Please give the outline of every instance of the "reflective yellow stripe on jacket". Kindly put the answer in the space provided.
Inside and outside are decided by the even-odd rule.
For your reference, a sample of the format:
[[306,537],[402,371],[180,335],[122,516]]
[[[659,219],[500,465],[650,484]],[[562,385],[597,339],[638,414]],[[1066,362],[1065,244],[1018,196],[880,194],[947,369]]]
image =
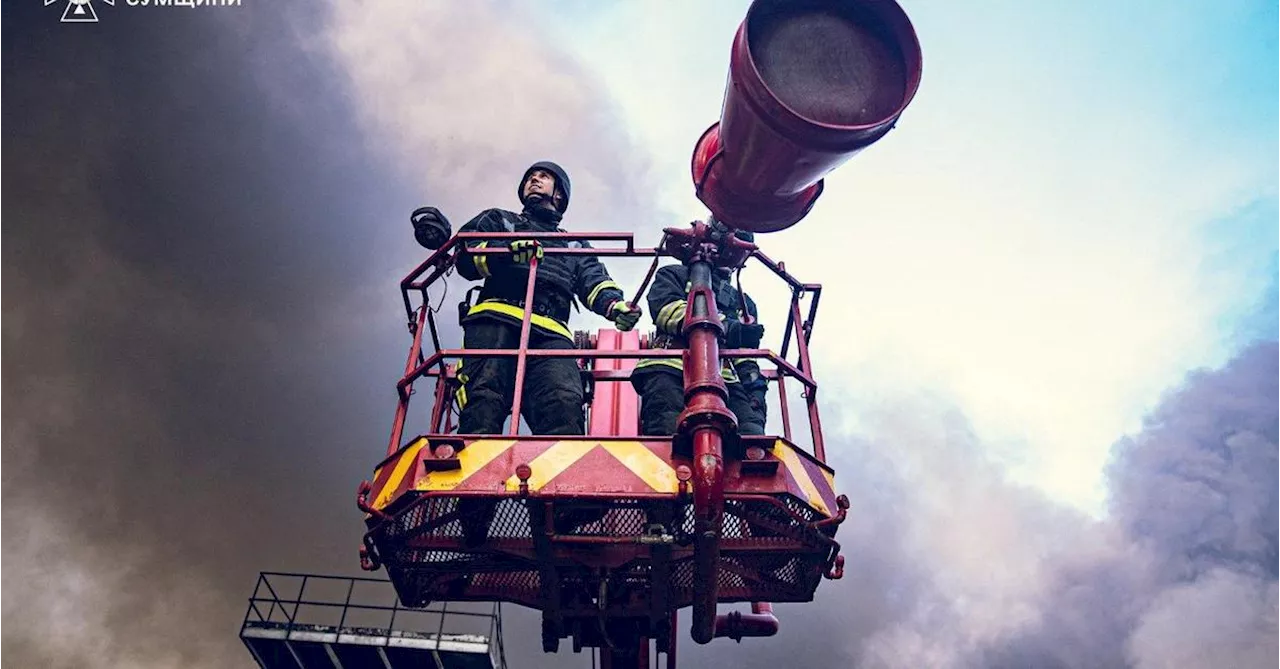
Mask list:
[[[494,313],[511,317],[518,321],[523,318],[524,308],[515,305],[495,300],[486,300],[472,307],[468,312],[468,316],[484,313]],[[560,335],[573,341],[573,336],[567,325],[549,317],[537,314],[531,314],[531,324],[547,331]]]
[[659,329],[666,332],[674,334],[679,334],[687,312],[687,304],[686,300],[678,300],[667,304],[660,309],[655,320]]
[[[486,279],[491,277],[491,272],[488,266],[487,254],[475,254],[472,258],[474,266],[481,277]],[[479,249],[487,248],[487,242],[481,241],[472,248]]]
[[599,283],[590,290],[585,305],[586,309],[591,309],[594,304],[596,299],[602,290],[610,288],[621,290],[621,287],[615,282],[611,280],[604,280]]
[[[683,363],[682,358],[650,358],[639,361],[635,368],[637,371],[649,367],[664,366],[683,372]],[[729,361],[725,360],[722,365],[721,375],[724,380],[729,383],[736,383],[740,381],[739,377],[736,371]],[[672,350],[681,350],[679,349],[669,349]]]

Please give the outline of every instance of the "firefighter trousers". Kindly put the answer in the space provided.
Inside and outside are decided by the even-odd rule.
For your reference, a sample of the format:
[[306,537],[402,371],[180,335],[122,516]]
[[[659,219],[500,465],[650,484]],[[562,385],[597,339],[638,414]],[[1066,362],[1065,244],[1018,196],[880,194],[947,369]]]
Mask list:
[[[521,413],[532,433],[539,435],[579,435],[585,433],[584,388],[578,365],[575,358],[527,357]],[[511,411],[514,398],[516,357],[465,357],[457,375],[462,384],[456,393],[460,411],[458,433],[463,434],[502,434],[504,424]],[[519,344],[520,325],[493,318],[473,318],[464,324],[464,349],[517,349]],[[530,332],[529,349],[573,350],[574,344],[563,337],[533,327]]]
[[[585,433],[584,386],[575,358],[528,357],[527,361],[521,414],[534,435],[579,435]],[[456,393],[460,411],[458,433],[500,435],[514,403],[516,357],[465,357],[458,371],[460,386]],[[471,318],[464,325],[464,349],[518,349],[521,325],[496,318]],[[497,508],[494,501],[465,498],[459,500],[460,522],[466,544],[473,547],[481,545],[487,540]],[[531,327],[529,349],[573,350],[574,345],[562,336]]]
[[[684,408],[683,375],[678,369],[658,367],[632,374],[632,383],[641,398],[641,431],[644,436],[669,436],[675,433],[677,418]],[[749,393],[740,382],[726,383],[728,391],[727,407],[737,417],[740,435],[764,435],[766,412],[763,393]]]

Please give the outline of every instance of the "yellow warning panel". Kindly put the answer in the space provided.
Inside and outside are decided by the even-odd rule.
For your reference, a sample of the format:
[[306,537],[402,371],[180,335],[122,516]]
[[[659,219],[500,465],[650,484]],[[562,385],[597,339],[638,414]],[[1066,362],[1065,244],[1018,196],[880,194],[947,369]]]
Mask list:
[[828,516],[832,514],[815,483],[801,460],[801,456],[796,453],[793,447],[779,440],[775,445],[774,452],[800,487],[806,499],[810,506]]
[[[588,441],[566,441],[557,442],[528,463],[532,473],[527,485],[531,491],[538,491],[554,478],[562,473],[589,452],[598,446],[598,442]],[[520,480],[513,475],[504,483],[508,491],[519,491]]]
[[[380,510],[386,507],[391,501],[396,491],[400,489],[402,482],[416,461],[423,446],[427,443],[425,439],[419,439],[404,450],[394,464],[391,473],[378,492],[373,507]],[[381,476],[381,467],[374,474],[375,481]]]
[[513,440],[501,440],[481,439],[469,443],[456,455],[461,467],[453,470],[431,471],[417,483],[414,490],[422,491],[444,491],[453,490],[495,459],[512,448],[517,442]]

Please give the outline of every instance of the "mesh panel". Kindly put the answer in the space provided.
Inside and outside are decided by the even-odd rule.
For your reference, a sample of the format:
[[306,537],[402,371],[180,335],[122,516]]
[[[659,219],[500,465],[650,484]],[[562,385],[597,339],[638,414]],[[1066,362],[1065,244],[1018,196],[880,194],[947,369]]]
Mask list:
[[671,573],[672,589],[687,590],[686,598],[691,598],[691,594],[694,580],[694,564],[692,560],[684,560],[674,564]]
[[[509,601],[541,610],[548,593],[570,610],[596,610],[602,577],[606,580],[607,608],[613,613],[646,614],[654,584],[651,545],[625,540],[613,549],[636,557],[620,565],[603,559],[604,551],[584,546],[552,543],[559,592],[543,593],[540,566],[532,557],[538,553],[530,529],[530,506],[518,498],[431,497],[406,508],[374,534],[379,553],[405,606],[421,606],[430,601]],[[720,601],[810,601],[823,572],[828,549],[820,534],[807,524],[823,517],[797,500],[784,496],[777,499],[784,507],[762,500],[726,500],[720,566],[716,576]],[[691,505],[660,507],[661,502],[623,499],[609,501],[553,500],[549,507],[555,534],[632,539],[644,535],[658,518],[671,517],[672,548],[680,551],[692,546],[693,520]],[[668,602],[675,608],[692,604],[695,565],[687,551],[669,564]],[[537,504],[537,532],[544,532],[542,505]]]
[[695,521],[693,513],[693,509],[691,505],[686,505],[677,516],[677,524],[679,527],[679,534],[686,537],[692,537],[695,533]]
[[428,497],[411,504],[405,511],[395,517],[394,521],[385,529],[387,538],[404,539],[424,533],[432,533],[445,536],[461,536],[461,529],[457,522],[458,499],[450,497]]
[[470,582],[475,586],[488,588],[494,590],[512,590],[520,592],[527,592],[534,596],[539,592],[540,584],[540,574],[535,570],[524,570],[526,571],[494,572],[476,574]]
[[600,504],[586,503],[582,504],[558,505],[557,515],[563,519],[559,525],[572,527],[558,527],[557,530],[572,529],[573,534],[591,536],[636,536],[643,533],[650,524],[649,513],[639,506],[639,502],[635,500],[619,500],[615,508],[607,508]]
[[730,591],[744,589],[746,588],[746,582],[742,576],[737,573],[743,568],[742,564],[743,560],[739,558],[730,558],[722,556],[720,562],[720,568],[717,573],[717,584],[719,589],[723,591]]
[[528,508],[519,500],[507,499],[499,502],[497,511],[488,532],[489,538],[526,538],[530,536],[530,521]]
[[753,536],[748,523],[739,516],[733,513],[727,508],[723,519],[721,536],[726,539],[730,539],[748,537]]

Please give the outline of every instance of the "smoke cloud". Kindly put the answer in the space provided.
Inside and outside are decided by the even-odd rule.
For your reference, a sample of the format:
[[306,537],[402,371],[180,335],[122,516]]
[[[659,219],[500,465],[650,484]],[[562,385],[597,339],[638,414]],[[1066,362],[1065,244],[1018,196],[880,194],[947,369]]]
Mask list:
[[840,533],[854,580],[824,584],[815,607],[794,613],[803,635],[842,639],[832,666],[885,667],[1268,667],[1276,664],[1277,344],[1266,341],[1252,346],[1220,370],[1194,372],[1150,413],[1141,431],[1116,443],[1109,478],[1112,500],[1109,516],[1099,521],[1053,505],[1039,494],[1008,483],[982,453],[963,417],[949,412],[945,400],[921,397],[891,400],[881,407],[867,407],[862,439],[827,447],[840,453],[838,484],[864,512],[853,516]]
[[[59,25],[58,8],[17,2],[3,4],[4,121],[3,380],[7,393],[3,426],[4,656],[14,666],[251,667],[253,663],[235,636],[255,574],[265,569],[353,574],[362,523],[353,503],[355,486],[381,458],[407,344],[395,283],[425,255],[412,239],[407,212],[423,203],[443,206],[459,225],[482,207],[515,205],[515,181],[533,159],[554,158],[571,170],[577,189],[566,224],[614,228],[633,223],[611,215],[613,203],[637,203],[647,168],[612,123],[607,100],[570,63],[533,39],[519,15],[472,2],[465,7],[245,2],[241,7],[192,10],[98,5],[98,25]],[[529,104],[536,90],[548,94],[543,104]]]

